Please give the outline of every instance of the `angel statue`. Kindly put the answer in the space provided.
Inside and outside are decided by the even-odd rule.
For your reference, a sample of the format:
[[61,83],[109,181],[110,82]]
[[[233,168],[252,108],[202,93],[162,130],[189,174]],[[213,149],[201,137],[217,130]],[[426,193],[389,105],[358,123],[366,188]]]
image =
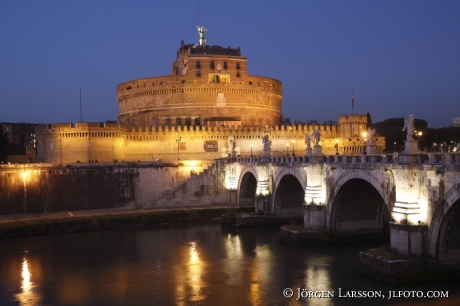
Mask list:
[[368,128],[367,133],[369,141],[368,143],[369,145],[373,145],[374,144],[374,140],[373,137],[375,133],[375,129]]
[[405,118],[404,122],[404,126],[402,130],[402,131],[407,130],[407,135],[406,139],[409,141],[414,140],[413,136],[415,132],[415,120],[413,114],[410,114],[409,116]]
[[271,149],[271,143],[272,143],[270,139],[269,141],[269,137],[270,136],[267,135],[263,136],[262,143],[264,147],[264,151],[265,149],[268,153]]
[[306,149],[311,148],[311,137],[307,132],[305,135],[305,143],[307,147],[308,148]]
[[205,31],[206,33],[207,29],[203,26],[196,26],[197,30],[198,30],[199,38],[199,45],[201,46],[206,45]]
[[314,129],[316,130],[313,130],[312,135],[313,138],[315,138],[315,145],[319,145],[320,137],[320,133],[318,129]]

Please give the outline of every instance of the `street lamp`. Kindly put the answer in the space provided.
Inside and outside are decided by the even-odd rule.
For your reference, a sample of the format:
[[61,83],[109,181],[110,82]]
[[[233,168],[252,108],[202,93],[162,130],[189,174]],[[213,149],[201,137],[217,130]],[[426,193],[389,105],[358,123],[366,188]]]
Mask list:
[[366,149],[366,142],[367,132],[362,132],[362,136],[364,141],[363,154],[367,154]]
[[24,187],[24,212],[27,213],[27,205],[26,188],[26,182],[28,174],[25,170],[25,167],[23,172],[22,172]]
[[290,156],[289,155],[288,151],[289,143],[286,143],[286,156]]
[[251,152],[251,157],[253,157],[253,152],[252,151],[253,145],[251,142],[250,146]]
[[176,132],[176,136],[177,136],[176,140],[178,153],[178,161],[180,160],[179,156],[180,152],[179,154],[180,147],[181,137],[179,133],[180,132]]
[[416,134],[419,141],[419,143],[418,143],[421,150],[423,151],[423,147],[421,141],[421,136],[423,135],[422,131],[418,131],[418,133],[416,130]]
[[295,140],[292,140],[292,156],[295,156],[294,150]]
[[338,150],[338,139],[335,140],[336,144],[335,142],[336,155],[339,155]]

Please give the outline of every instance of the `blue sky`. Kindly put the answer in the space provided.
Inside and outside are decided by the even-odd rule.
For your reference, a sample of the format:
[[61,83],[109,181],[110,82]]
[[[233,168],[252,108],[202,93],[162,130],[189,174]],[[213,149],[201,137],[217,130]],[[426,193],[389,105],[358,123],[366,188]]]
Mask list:
[[246,0],[220,1],[200,0],[200,17],[196,0],[116,1],[65,1],[0,1],[0,121],[41,123],[74,122],[79,121],[79,88],[82,87],[83,112],[85,121],[97,121],[116,120],[118,113],[115,88],[119,83],[143,77],[168,75],[182,39],[186,44],[199,42],[195,26],[199,23],[208,28],[207,43],[241,48],[242,54],[248,58],[248,73],[276,78],[283,82],[283,116],[296,120],[336,120],[339,115],[351,113],[351,91],[355,93],[355,113],[370,113],[374,122],[396,117],[404,117],[411,113],[417,118],[426,119],[431,127],[450,126],[453,117],[460,116],[460,1],[353,1],[250,1]]

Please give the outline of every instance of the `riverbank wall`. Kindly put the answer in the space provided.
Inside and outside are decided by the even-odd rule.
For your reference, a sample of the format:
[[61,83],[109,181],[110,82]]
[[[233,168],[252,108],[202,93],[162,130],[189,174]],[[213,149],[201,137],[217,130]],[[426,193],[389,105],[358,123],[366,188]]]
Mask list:
[[114,214],[112,210],[100,211],[95,214],[88,213],[86,216],[77,216],[70,213],[59,217],[42,215],[40,219],[33,219],[4,222],[0,222],[0,239],[6,239],[33,236],[59,234],[75,232],[102,230],[125,228],[133,228],[163,226],[172,226],[188,224],[195,224],[203,222],[210,223],[221,223],[229,216],[247,213],[254,209],[241,207],[243,208],[208,208],[176,209],[157,211],[118,211]]
[[300,247],[330,245],[339,245],[359,243],[380,242],[389,242],[390,238],[390,234],[389,231],[383,231],[374,229],[333,232],[326,230],[310,230],[302,228],[298,226],[291,226],[287,225],[280,228],[280,235],[279,237],[281,242],[290,245]]
[[226,160],[216,160],[213,164],[197,161],[185,161],[176,163],[150,162],[126,163],[81,163],[56,165],[48,164],[0,165],[0,215],[6,215],[104,209],[124,209],[164,207],[204,206],[228,205],[228,193],[220,176],[224,176]]
[[420,283],[460,281],[460,262],[441,262],[431,259],[418,257],[402,259],[390,259],[364,252],[360,252],[359,256],[361,265],[360,272],[365,275],[385,283],[392,286]]

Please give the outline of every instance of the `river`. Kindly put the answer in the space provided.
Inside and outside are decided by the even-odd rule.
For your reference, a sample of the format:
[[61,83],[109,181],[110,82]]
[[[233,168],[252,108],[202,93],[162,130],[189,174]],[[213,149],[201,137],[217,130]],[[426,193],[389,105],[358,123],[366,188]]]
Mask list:
[[[145,229],[129,229],[65,234],[61,235],[33,237],[0,241],[0,305],[386,305],[418,303],[459,305],[460,283],[444,283],[391,287],[359,274],[359,251],[367,249],[373,245],[296,248],[281,244],[278,240],[278,229],[273,227],[229,230],[215,224],[180,227]],[[448,292],[449,298],[428,299],[388,298],[392,291],[415,290],[422,294],[431,294],[439,290]],[[371,298],[353,298],[353,292],[362,294],[378,296]],[[289,299],[282,295],[290,293],[291,288],[293,296]],[[316,297],[305,298],[306,293]]]

